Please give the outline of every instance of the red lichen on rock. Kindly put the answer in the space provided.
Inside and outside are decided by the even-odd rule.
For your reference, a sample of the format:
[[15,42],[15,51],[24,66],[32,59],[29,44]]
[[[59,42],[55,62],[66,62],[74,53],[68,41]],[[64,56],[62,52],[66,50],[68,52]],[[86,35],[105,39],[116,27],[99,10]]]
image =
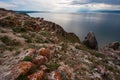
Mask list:
[[34,58],[33,63],[37,64],[38,65],[42,65],[46,63],[47,62],[47,58],[44,56],[38,55],[40,56],[35,57],[35,60]]
[[62,78],[60,72],[56,71],[55,72],[55,76],[56,80],[62,80]]
[[24,75],[28,73],[31,68],[35,66],[33,63],[24,61],[25,62],[21,62],[18,64],[13,68],[11,73],[13,74],[12,79],[13,80],[17,79],[20,75]]
[[39,54],[43,56],[47,56],[45,57],[50,58],[50,50],[49,50],[45,48],[41,48],[39,51]]
[[39,71],[30,75],[29,77],[28,75],[29,80],[43,80],[44,76],[45,76],[45,72],[41,70],[42,71]]

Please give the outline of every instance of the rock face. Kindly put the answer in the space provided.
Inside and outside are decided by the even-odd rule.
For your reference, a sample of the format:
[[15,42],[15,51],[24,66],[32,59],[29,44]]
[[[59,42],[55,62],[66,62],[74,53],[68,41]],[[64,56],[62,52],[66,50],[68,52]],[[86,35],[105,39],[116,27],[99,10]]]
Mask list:
[[112,42],[114,43],[110,43],[108,47],[111,48],[115,50],[119,49],[120,43],[118,42]]
[[98,50],[98,44],[95,36],[93,32],[89,32],[85,38],[83,42],[83,44],[84,44],[88,47],[92,49]]

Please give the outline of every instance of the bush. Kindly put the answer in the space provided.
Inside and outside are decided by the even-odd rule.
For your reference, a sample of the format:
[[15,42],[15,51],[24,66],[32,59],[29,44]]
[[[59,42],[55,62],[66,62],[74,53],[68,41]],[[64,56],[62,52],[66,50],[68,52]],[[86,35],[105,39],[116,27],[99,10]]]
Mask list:
[[62,50],[65,51],[67,50],[68,46],[66,43],[62,45]]
[[25,56],[25,59],[24,57],[23,61],[27,61],[32,62],[33,61],[33,57],[29,56]]
[[31,39],[28,35],[22,35],[22,37],[26,39],[25,41],[29,43],[32,43],[32,39],[31,41],[32,37]]
[[60,65],[61,64],[53,63],[49,63],[51,64],[46,64],[46,66],[51,70],[49,71],[53,71],[57,69]]
[[16,46],[20,44],[17,40],[16,42],[16,39],[12,40],[7,36],[4,36],[0,38],[2,42],[6,44],[7,45],[9,45]]
[[34,41],[36,41],[36,43],[43,43],[44,41],[42,39],[38,38]]
[[2,42],[6,44],[7,46],[9,44],[11,40],[10,40],[8,36],[4,36],[0,38]]
[[16,79],[19,80],[29,80],[27,76],[25,75],[21,75]]
[[75,46],[76,49],[81,49],[80,46]]
[[29,75],[36,72],[37,70],[37,68],[36,67],[32,67],[29,71],[27,75]]
[[101,53],[97,52],[93,52],[93,55],[97,56],[95,57],[105,58],[105,55]]
[[21,27],[19,28],[13,28],[14,33],[15,32],[19,32],[17,33],[22,32],[27,32],[27,30],[25,28]]

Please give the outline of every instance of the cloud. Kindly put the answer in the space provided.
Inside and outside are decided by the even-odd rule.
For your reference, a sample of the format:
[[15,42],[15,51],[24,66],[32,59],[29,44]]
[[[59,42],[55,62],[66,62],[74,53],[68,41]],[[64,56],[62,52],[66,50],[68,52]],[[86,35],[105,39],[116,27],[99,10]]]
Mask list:
[[0,1],[0,7],[7,8],[7,9],[20,10],[36,10],[47,11],[62,12],[76,12],[76,11],[85,9],[86,10],[109,10],[111,9],[116,10],[120,10],[120,5],[117,4],[120,4],[120,0],[113,0],[115,1],[111,0],[6,0],[4,1]]
[[95,4],[99,3],[102,3],[112,5],[120,5],[120,0],[74,0],[70,3],[73,5],[77,5],[86,4],[97,3]]
[[24,9],[31,10],[44,10],[53,11],[58,10],[62,8],[68,4],[59,4],[62,3],[68,3],[70,0],[69,1],[65,0],[11,0],[10,4],[11,3],[19,6],[18,7],[13,9],[26,10]]
[[120,0],[90,0],[94,3],[102,3],[112,5],[120,5]]
[[113,5],[101,3],[93,3],[89,4],[79,5],[79,9],[83,9],[94,10],[120,10],[120,6],[118,5]]
[[74,5],[86,4],[90,3],[90,0],[74,0],[69,4]]
[[73,0],[70,4],[70,5],[79,7],[79,10],[120,10],[120,0]]
[[17,7],[17,5],[12,4],[5,2],[0,1],[0,8],[5,8],[9,9]]

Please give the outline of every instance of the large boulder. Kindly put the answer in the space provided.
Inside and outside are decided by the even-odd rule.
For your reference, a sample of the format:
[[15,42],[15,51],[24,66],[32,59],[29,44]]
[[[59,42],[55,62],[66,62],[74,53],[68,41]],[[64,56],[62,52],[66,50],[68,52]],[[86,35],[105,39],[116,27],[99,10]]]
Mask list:
[[12,74],[12,79],[10,80],[15,80],[21,75],[26,75],[32,67],[36,67],[35,66],[33,63],[24,61],[25,62],[20,62],[20,63],[13,67],[11,74]]
[[119,49],[120,43],[118,42],[112,42],[114,43],[110,43],[108,47],[111,48],[115,50]]
[[43,48],[41,48],[38,52],[38,54],[44,56],[48,58],[50,58],[51,54],[49,49]]
[[43,65],[49,60],[44,56],[39,55],[34,58],[33,63],[39,65]]
[[88,47],[92,49],[98,50],[98,43],[95,36],[93,32],[89,32],[85,38],[83,42],[83,44],[84,44]]

